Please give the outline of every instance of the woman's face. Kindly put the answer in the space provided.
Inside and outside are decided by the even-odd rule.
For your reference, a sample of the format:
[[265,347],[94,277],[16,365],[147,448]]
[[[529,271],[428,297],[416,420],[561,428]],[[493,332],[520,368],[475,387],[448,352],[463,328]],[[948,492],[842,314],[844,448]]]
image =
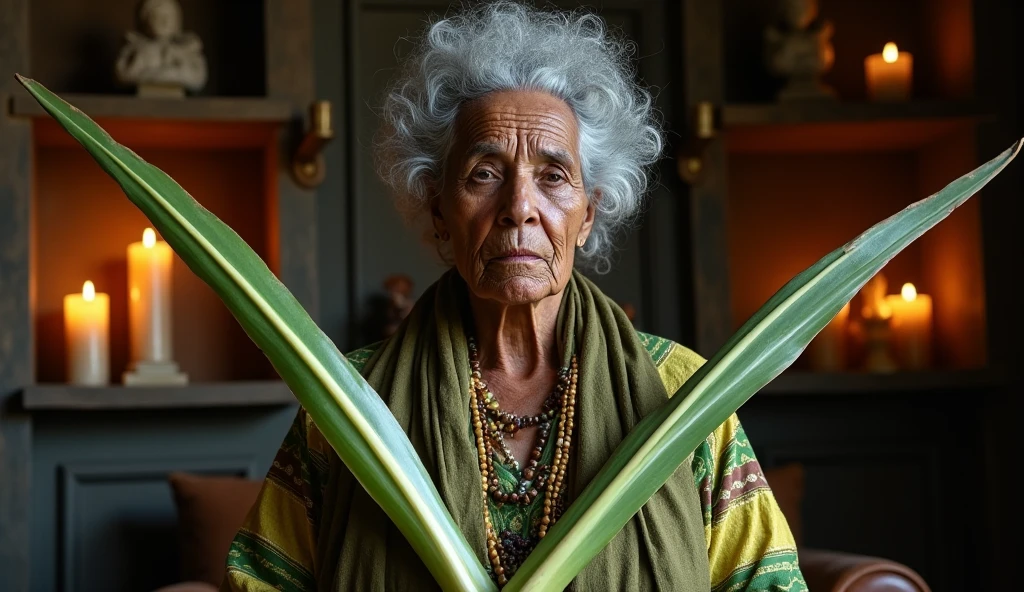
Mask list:
[[576,246],[586,240],[594,222],[595,209],[584,191],[578,147],[579,139],[576,118],[566,102],[540,91],[499,91],[466,104],[460,112],[455,125],[453,145],[448,157],[444,185],[432,205],[435,229],[443,237],[449,235],[456,267],[475,296],[511,305],[533,303],[561,292],[571,276]]

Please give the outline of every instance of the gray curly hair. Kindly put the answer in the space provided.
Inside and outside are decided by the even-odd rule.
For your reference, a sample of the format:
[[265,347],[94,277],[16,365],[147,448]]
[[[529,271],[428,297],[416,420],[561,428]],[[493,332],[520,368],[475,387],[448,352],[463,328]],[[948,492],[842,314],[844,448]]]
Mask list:
[[409,218],[423,214],[431,197],[428,182],[443,179],[444,163],[453,140],[453,129],[461,104],[495,91],[520,89],[543,90],[565,101],[577,116],[584,187],[590,200],[600,191],[593,229],[584,247],[578,249],[577,261],[601,273],[608,271],[615,235],[631,226],[641,211],[648,184],[648,173],[662,151],[662,136],[649,93],[634,82],[633,59],[635,44],[611,37],[600,17],[584,12],[543,11],[514,2],[500,1],[477,5],[431,24],[386,94],[383,107],[384,126],[376,140],[379,172],[395,193],[399,209]]

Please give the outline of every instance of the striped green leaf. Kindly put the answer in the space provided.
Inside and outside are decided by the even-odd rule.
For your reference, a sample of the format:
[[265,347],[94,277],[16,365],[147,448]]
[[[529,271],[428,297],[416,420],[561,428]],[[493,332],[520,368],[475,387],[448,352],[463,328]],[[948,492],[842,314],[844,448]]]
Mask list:
[[573,579],[651,497],[699,444],[755,393],[781,373],[797,358],[810,341],[892,257],[935,225],[982,188],[1016,156],[1024,140],[972,172],[956,180],[936,194],[904,209],[825,257],[784,286],[657,412],[644,419],[625,439],[602,470],[542,540],[507,585],[504,590],[556,591],[564,589]]
[[214,289],[251,338],[260,347],[353,474],[407,538],[443,589],[451,591],[479,591],[496,589],[482,565],[449,514],[411,443],[385,404],[318,327],[286,287],[273,274],[259,257],[237,234],[198,203],[170,177],[118,143],[89,118],[33,80],[18,76],[19,80],[52,117],[70,133],[119,184],[132,202],[145,214],[187,266]]

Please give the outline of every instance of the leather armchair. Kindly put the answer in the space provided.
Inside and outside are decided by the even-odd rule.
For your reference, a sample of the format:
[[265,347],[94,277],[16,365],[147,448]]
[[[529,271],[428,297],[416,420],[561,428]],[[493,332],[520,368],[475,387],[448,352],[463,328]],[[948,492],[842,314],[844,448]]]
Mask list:
[[851,592],[930,592],[930,589],[920,575],[905,565],[885,559],[854,554],[810,549],[800,549],[799,556],[800,564],[810,591]]
[[808,548],[802,545],[802,527],[801,506],[803,498],[804,478],[803,467],[797,463],[763,471],[797,542],[800,567],[811,592],[932,592],[923,578],[908,566],[887,559],[836,551]]

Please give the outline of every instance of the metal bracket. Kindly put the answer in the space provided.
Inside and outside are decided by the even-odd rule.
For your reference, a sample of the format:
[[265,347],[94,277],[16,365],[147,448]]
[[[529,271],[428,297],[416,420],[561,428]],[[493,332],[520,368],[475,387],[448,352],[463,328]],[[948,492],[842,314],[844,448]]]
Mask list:
[[331,103],[327,101],[316,101],[310,106],[309,119],[309,126],[292,158],[292,173],[295,180],[301,186],[312,189],[320,185],[325,177],[325,164],[322,152],[323,148],[332,140],[334,136],[331,119]]
[[705,101],[701,101],[694,107],[694,117],[691,135],[678,152],[677,157],[678,174],[687,184],[696,185],[703,179],[705,168],[705,155],[707,148],[717,136],[716,111],[712,103]]

